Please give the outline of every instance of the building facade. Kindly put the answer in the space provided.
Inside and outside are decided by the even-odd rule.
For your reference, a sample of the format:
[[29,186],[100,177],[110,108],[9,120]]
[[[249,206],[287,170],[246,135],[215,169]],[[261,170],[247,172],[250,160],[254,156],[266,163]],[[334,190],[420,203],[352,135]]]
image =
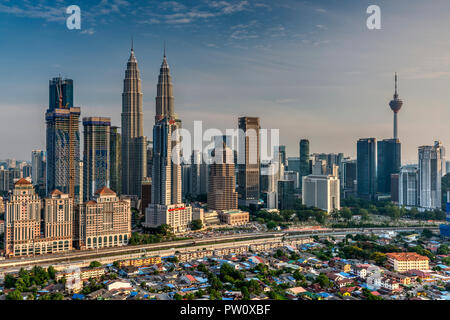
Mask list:
[[419,205],[418,200],[418,185],[419,173],[417,165],[407,165],[401,167],[399,177],[399,205],[409,207],[415,207]]
[[83,179],[83,201],[86,201],[90,199],[94,196],[94,192],[106,186],[110,187],[110,127],[111,123],[110,118],[100,117],[89,117],[87,118],[83,118],[84,136]]
[[122,193],[121,183],[122,179],[122,175],[121,152],[121,135],[117,126],[111,126],[110,131],[110,188],[114,191],[119,195]]
[[80,182],[79,178],[80,142],[79,126],[80,108],[73,106],[73,81],[70,79],[62,79],[61,77],[50,80],[50,105],[45,116],[47,128],[46,135],[47,173],[47,195],[53,190],[57,189],[64,193],[68,193],[77,202],[81,201],[79,197]]
[[235,190],[235,170],[233,153],[229,146],[226,143],[226,139],[218,139],[215,144],[216,146],[213,152],[214,161],[210,166],[209,186],[207,195],[208,207],[209,210],[228,210],[237,209],[238,205],[237,194]]
[[238,123],[239,130],[238,179],[238,201],[240,205],[247,206],[251,204],[257,204],[259,200],[260,188],[260,137],[259,133],[260,129],[260,122],[258,117],[240,117]]
[[375,198],[377,187],[377,177],[376,173],[377,165],[377,146],[375,138],[369,138],[365,139],[359,139],[357,143],[357,193],[359,197],[368,200],[372,200]]
[[122,246],[127,245],[131,235],[131,203],[129,199],[120,199],[115,192],[106,187],[97,191],[91,200],[80,205],[76,209],[74,225],[74,232],[75,244],[78,249],[89,249]]
[[330,213],[336,210],[340,210],[340,184],[338,176],[326,175],[310,175],[303,178],[303,193],[302,202],[304,205],[318,208]]
[[419,203],[420,207],[428,209],[436,209],[441,208],[441,181],[443,174],[445,171],[445,149],[440,141],[435,141],[434,146],[420,146],[418,149],[419,171]]
[[399,139],[386,139],[378,142],[377,147],[377,192],[387,194],[391,193],[391,174],[395,174],[400,171],[401,161],[401,145]]
[[147,142],[146,138],[143,134],[143,96],[142,92],[140,74],[133,48],[132,47],[125,74],[125,78],[123,84],[121,122],[122,120],[122,139],[121,148],[122,176],[121,187],[122,194],[140,196],[142,179],[147,176],[147,165],[146,154]]

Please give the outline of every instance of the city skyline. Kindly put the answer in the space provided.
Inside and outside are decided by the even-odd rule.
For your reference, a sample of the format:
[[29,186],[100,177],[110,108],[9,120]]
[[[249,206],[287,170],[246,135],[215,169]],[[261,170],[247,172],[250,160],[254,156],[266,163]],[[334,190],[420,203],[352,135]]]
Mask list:
[[[443,119],[449,115],[445,85],[450,72],[446,71],[449,64],[445,50],[450,44],[441,40],[446,21],[430,25],[428,17],[440,17],[449,5],[442,1],[421,11],[423,16],[418,20],[413,12],[424,7],[417,1],[409,2],[407,8],[399,4],[380,3],[383,24],[381,30],[370,31],[365,28],[366,2],[351,9],[348,0],[339,6],[331,1],[320,1],[314,5],[303,2],[284,1],[280,4],[250,1],[232,1],[228,7],[224,5],[209,6],[201,1],[200,7],[175,2],[154,5],[155,13],[160,15],[159,23],[154,20],[139,24],[135,21],[123,29],[124,21],[129,22],[130,6],[117,8],[110,6],[110,22],[93,21],[93,12],[102,11],[82,2],[78,4],[86,14],[80,31],[66,30],[64,12],[60,15],[56,9],[44,15],[45,4],[17,9],[17,5],[1,4],[0,12],[7,24],[27,18],[28,24],[11,33],[19,33],[28,45],[37,44],[28,37],[40,37],[42,42],[33,54],[11,36],[6,37],[5,45],[17,52],[9,61],[0,62],[6,73],[0,79],[2,93],[0,128],[1,158],[29,159],[30,150],[45,148],[45,141],[43,113],[48,103],[46,81],[60,73],[74,80],[74,106],[81,106],[82,116],[111,116],[112,124],[119,125],[121,105],[120,92],[122,73],[129,49],[130,37],[134,35],[134,45],[142,74],[144,101],[144,135],[151,139],[158,70],[165,40],[173,72],[177,110],[186,130],[192,128],[193,120],[203,120],[205,127],[235,128],[239,116],[259,116],[262,128],[280,128],[280,144],[287,145],[287,156],[298,156],[298,141],[303,138],[309,139],[311,152],[342,152],[347,156],[356,157],[356,141],[360,138],[374,137],[380,140],[392,137],[392,114],[387,105],[392,98],[394,71],[399,74],[399,93],[406,105],[399,118],[399,137],[402,144],[402,163],[417,163],[417,147],[439,140],[447,144]],[[19,121],[27,129],[15,134],[16,143],[11,146],[7,130],[8,124]],[[172,14],[191,16],[186,20],[177,22],[165,19]],[[63,55],[53,50],[62,38],[67,46]],[[301,24],[295,23],[293,13],[302,14],[310,14]],[[214,35],[215,43],[206,42],[217,27],[228,31]],[[268,28],[281,21],[277,33],[268,34]],[[390,52],[388,61],[384,51],[394,42],[398,44]],[[181,39],[187,32],[192,32],[191,43]],[[272,20],[263,26],[260,19],[272,15]],[[297,36],[303,31],[317,41]],[[20,58],[21,65],[13,73],[11,69]],[[402,22],[413,21],[403,26],[396,21],[399,14]],[[211,31],[200,30],[199,26],[211,26]],[[356,45],[354,52],[347,52],[352,47],[349,39]],[[227,34],[230,41],[218,44]],[[24,84],[19,87],[14,85],[18,79]],[[122,13],[123,19],[117,22],[118,12]],[[325,78],[319,70],[327,70]],[[286,13],[288,3],[292,14]],[[349,53],[354,59],[343,58]],[[350,18],[346,23],[341,20],[345,17]],[[61,1],[61,7],[68,3]],[[335,63],[338,58],[342,65]]]

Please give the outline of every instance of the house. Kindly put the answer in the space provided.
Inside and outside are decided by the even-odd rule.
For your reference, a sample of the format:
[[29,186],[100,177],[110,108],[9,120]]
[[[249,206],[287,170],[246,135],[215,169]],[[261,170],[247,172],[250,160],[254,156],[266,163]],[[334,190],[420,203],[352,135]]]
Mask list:
[[116,280],[118,281],[112,281],[107,283],[107,290],[109,291],[116,290],[120,290],[129,291],[133,290],[132,285],[127,281],[122,281]]
[[290,295],[297,296],[299,294],[307,292],[307,290],[306,290],[302,287],[292,287],[294,288],[290,288],[285,292],[288,294],[292,294]]

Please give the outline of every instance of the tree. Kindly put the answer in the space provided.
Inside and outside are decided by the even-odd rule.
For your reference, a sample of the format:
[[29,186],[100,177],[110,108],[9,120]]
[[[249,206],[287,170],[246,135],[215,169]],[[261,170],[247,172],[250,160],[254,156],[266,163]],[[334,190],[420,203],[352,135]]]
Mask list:
[[445,255],[450,253],[450,252],[449,248],[447,244],[442,244],[438,247],[437,252],[437,254],[441,255]]
[[180,294],[176,293],[175,293],[173,297],[175,300],[183,300],[183,298]]
[[55,279],[56,271],[53,266],[49,266],[47,270],[48,276],[49,274],[50,279],[54,280]]
[[315,283],[317,283],[323,288],[327,288],[331,286],[331,283],[329,279],[324,273],[320,273],[317,277],[315,281]]
[[89,268],[95,268],[100,267],[103,265],[99,262],[97,261],[93,261],[89,264]]
[[18,290],[13,290],[15,291],[11,291],[7,294],[6,299],[9,300],[23,300],[23,297],[20,291]]
[[191,223],[191,229],[194,230],[198,230],[202,229],[203,225],[202,220],[198,219],[197,220],[193,220]]
[[350,209],[346,207],[345,207],[341,209],[339,213],[341,217],[345,219],[346,220],[350,220],[352,217],[352,213]]
[[162,224],[157,228],[157,232],[163,236],[168,236],[172,235],[172,227],[170,225],[166,224]]
[[361,214],[361,219],[365,221],[366,220],[368,220],[369,216],[368,211],[366,209],[362,208],[359,210],[360,216]]
[[10,274],[6,274],[4,280],[4,284],[5,288],[10,289],[10,288],[14,288],[16,283],[16,278],[14,277]]
[[277,224],[273,221],[269,221],[266,225],[269,230],[272,230],[276,228],[277,226]]
[[320,224],[324,224],[326,220],[327,215],[326,214],[326,213],[322,211],[318,211],[314,213],[316,221]]
[[433,236],[433,232],[431,230],[427,229],[423,229],[422,233],[422,237],[423,236],[428,239],[432,237]]

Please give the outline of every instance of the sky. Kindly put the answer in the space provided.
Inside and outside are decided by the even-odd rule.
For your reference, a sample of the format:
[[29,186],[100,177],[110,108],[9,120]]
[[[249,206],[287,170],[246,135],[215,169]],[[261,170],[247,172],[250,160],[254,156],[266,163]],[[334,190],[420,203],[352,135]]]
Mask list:
[[[131,37],[141,74],[144,102],[144,134],[151,140],[154,119],[157,78],[165,44],[174,85],[175,109],[187,129],[193,128],[193,121],[203,120],[203,128],[236,128],[239,116],[258,116],[263,128],[280,130],[280,144],[287,145],[287,156],[298,156],[300,138],[310,139],[310,152],[341,153],[351,157],[356,157],[356,141],[360,138],[375,137],[379,139],[391,138],[393,116],[388,104],[394,92],[394,71],[399,75],[399,94],[404,103],[399,115],[399,137],[402,143],[402,163],[417,163],[417,146],[432,145],[435,140],[441,140],[446,147],[450,144],[447,121],[450,117],[450,36],[450,0],[398,0],[394,1],[336,0],[302,1],[298,0],[150,1],[106,0],[88,1],[0,0],[0,159],[13,158],[29,161],[33,149],[45,149],[45,112],[48,107],[48,80],[58,75],[74,79],[74,104],[81,107],[82,116],[111,116],[113,125],[120,126],[121,96],[126,62],[129,56]],[[368,5],[377,4],[381,10],[381,30],[369,30],[366,25]],[[66,26],[68,5],[78,5],[81,10],[81,30],[69,30]]]

